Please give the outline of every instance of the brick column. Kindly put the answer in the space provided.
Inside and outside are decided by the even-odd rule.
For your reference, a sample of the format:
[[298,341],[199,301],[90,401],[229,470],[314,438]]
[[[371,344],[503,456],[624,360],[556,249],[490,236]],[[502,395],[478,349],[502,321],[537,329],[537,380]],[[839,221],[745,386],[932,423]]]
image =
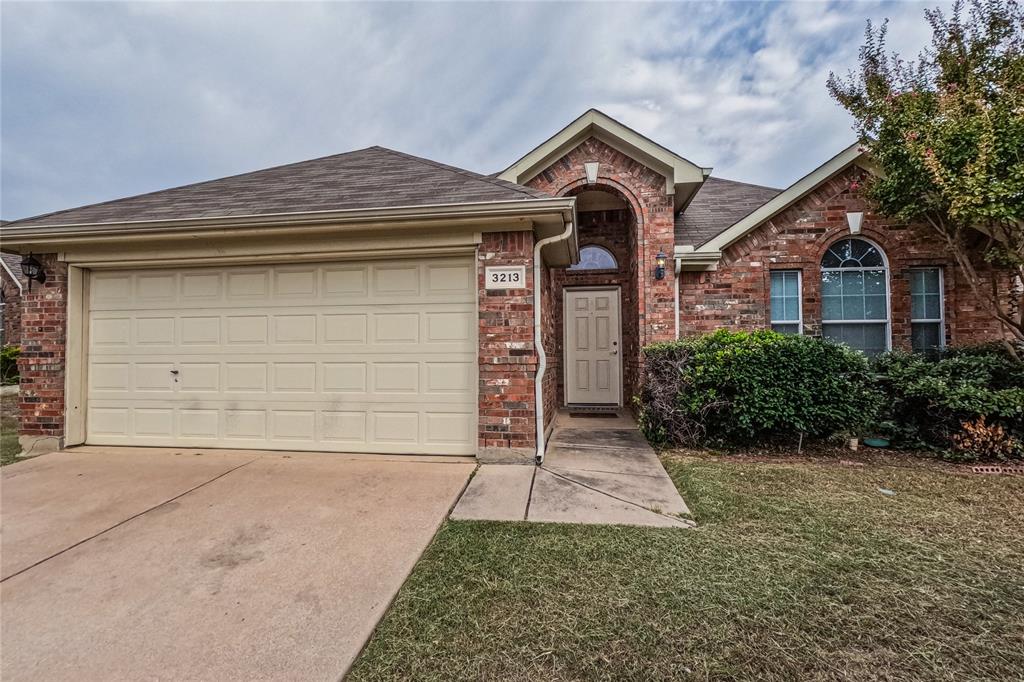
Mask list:
[[44,284],[32,283],[31,292],[26,284],[22,299],[21,355],[18,360],[20,379],[20,415],[19,440],[25,454],[39,454],[63,448],[64,437],[65,379],[65,354],[67,311],[67,265],[58,261],[55,253],[35,256],[42,264],[47,280]]
[[[534,382],[537,366],[534,344],[533,297],[533,236],[531,232],[485,233],[478,251],[479,379],[479,412],[478,457],[481,461],[531,462],[535,454],[535,413]],[[484,281],[484,272],[487,265],[523,265],[526,269],[526,289],[486,291]]]

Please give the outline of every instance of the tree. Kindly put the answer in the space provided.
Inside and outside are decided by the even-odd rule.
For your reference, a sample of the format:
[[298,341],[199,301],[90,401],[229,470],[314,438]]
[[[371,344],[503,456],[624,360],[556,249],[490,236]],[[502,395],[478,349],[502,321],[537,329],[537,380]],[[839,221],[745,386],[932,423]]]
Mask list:
[[[910,221],[927,223],[944,239],[975,295],[1018,344],[1024,342],[1024,13],[1016,0],[971,0],[966,13],[962,1],[958,0],[948,17],[938,9],[924,11],[933,33],[931,44],[912,62],[886,51],[886,23],[877,29],[868,21],[865,43],[860,50],[859,69],[842,78],[830,73],[828,91],[855,119],[855,131],[880,171],[864,189],[884,214]],[[1019,356],[1012,343],[1006,342],[1012,354]]]

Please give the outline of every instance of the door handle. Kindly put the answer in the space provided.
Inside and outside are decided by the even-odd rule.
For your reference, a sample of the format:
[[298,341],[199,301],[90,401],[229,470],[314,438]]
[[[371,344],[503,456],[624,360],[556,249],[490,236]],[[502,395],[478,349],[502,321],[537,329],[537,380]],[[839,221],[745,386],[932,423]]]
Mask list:
[[609,352],[611,353],[609,354],[613,355],[617,355],[618,354],[618,350],[613,350]]

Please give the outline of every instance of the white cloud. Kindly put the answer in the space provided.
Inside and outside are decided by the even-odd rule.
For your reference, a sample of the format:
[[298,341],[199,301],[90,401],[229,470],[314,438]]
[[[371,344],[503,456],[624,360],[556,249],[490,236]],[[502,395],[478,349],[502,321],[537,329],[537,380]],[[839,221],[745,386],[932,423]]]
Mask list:
[[832,3],[759,4],[702,2],[679,4],[494,4],[190,3],[56,4],[2,3],[2,18],[2,213],[12,218],[377,144],[484,172],[499,170],[593,105],[670,148],[726,177],[783,186],[826,159],[852,139],[848,118],[824,92],[826,74],[854,66],[865,20],[891,17],[892,47],[914,54],[928,39],[922,4]]

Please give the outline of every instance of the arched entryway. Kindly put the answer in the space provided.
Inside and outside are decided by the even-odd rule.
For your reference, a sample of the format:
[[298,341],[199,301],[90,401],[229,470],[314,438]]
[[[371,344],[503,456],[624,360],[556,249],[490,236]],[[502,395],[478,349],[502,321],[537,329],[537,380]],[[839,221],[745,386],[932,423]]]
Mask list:
[[627,405],[637,389],[639,370],[639,334],[637,278],[637,249],[638,217],[633,198],[614,186],[598,182],[566,188],[561,194],[577,197],[578,241],[581,253],[580,263],[570,268],[552,271],[552,301],[561,351],[557,359],[557,397],[559,405]]

